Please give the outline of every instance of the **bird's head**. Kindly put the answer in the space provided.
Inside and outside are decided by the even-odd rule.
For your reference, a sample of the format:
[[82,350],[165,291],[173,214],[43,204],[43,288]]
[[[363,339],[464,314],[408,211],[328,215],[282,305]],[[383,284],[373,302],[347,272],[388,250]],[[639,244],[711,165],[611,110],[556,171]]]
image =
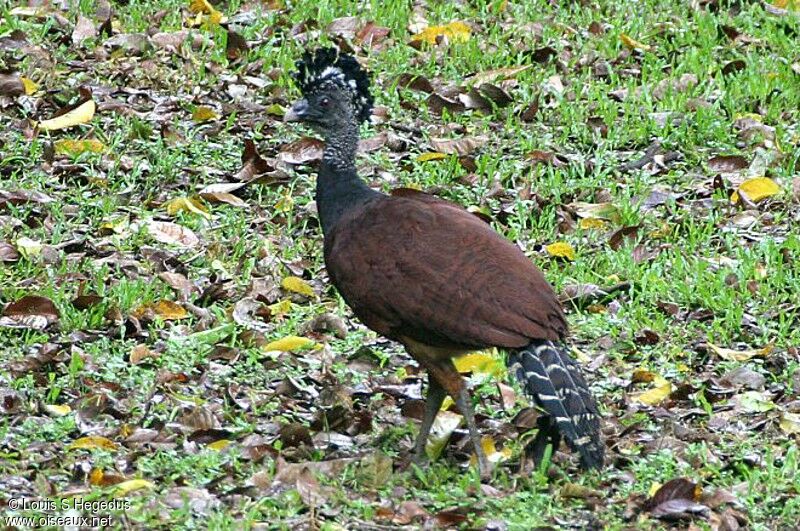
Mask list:
[[345,128],[356,126],[369,118],[372,111],[373,98],[369,90],[369,77],[354,57],[340,52],[333,48],[322,48],[312,51],[306,51],[296,64],[297,70],[293,77],[302,94],[302,98],[293,104],[284,117],[285,121],[305,122],[324,136]]

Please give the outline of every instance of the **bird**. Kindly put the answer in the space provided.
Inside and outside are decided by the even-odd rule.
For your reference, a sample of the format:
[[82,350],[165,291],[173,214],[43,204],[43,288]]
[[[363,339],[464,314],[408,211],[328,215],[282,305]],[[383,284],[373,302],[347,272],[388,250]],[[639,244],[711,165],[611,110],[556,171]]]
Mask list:
[[359,176],[355,165],[361,125],[371,117],[374,100],[370,90],[370,76],[353,55],[328,47],[304,50],[292,77],[302,96],[284,113],[285,122],[301,122],[320,135],[325,145],[316,180],[315,198],[323,239],[324,260],[329,279],[360,321],[375,332],[401,344],[426,372],[428,381],[424,413],[413,450],[413,461],[422,466],[426,461],[425,446],[433,424],[447,394],[452,398],[465,420],[481,479],[491,479],[492,466],[484,452],[465,380],[455,367],[454,359],[475,351],[495,347],[505,353],[509,374],[514,375],[542,413],[537,420],[538,433],[524,451],[540,463],[549,444],[554,452],[562,440],[579,456],[582,469],[602,468],[604,461],[604,447],[600,432],[601,417],[595,400],[567,344],[568,324],[556,294],[543,275],[521,249],[497,233],[487,222],[454,203],[414,189],[400,188],[387,194],[369,187]]

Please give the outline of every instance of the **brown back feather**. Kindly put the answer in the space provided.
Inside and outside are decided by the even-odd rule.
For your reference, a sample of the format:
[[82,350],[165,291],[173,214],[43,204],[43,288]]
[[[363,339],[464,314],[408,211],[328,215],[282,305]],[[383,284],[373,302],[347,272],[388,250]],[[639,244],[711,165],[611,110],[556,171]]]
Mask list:
[[391,196],[380,196],[344,216],[325,239],[325,258],[331,280],[359,318],[372,329],[392,339],[407,337],[435,347],[471,349],[492,346],[521,349],[533,339],[558,340],[566,335],[567,325],[560,305],[552,289],[536,266],[515,246],[495,232],[485,222],[454,204],[414,190],[402,190]]

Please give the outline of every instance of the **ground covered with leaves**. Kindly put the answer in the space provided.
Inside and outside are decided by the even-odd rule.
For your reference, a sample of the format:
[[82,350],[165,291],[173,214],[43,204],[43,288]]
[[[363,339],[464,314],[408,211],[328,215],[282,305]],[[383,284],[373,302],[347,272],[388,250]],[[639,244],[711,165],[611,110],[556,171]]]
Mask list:
[[[789,529],[800,519],[800,354],[800,239],[797,234],[800,190],[800,22],[796,2],[653,1],[581,2],[514,1],[470,2],[229,2],[156,0],[149,2],[37,2],[0,8],[0,490],[0,511],[4,516],[111,515],[119,527],[373,529],[407,526],[503,529],[596,528]],[[377,108],[365,134],[358,165],[362,176],[378,189],[412,186],[461,203],[519,245],[545,272],[568,309],[575,350],[602,408],[608,463],[601,472],[580,473],[571,454],[556,451],[550,463],[520,474],[517,459],[537,416],[523,395],[506,381],[496,353],[480,353],[460,363],[470,380],[487,451],[499,465],[492,483],[480,485],[460,417],[452,408],[440,414],[430,449],[438,458],[428,469],[404,468],[422,410],[422,372],[403,351],[358,324],[326,279],[313,197],[314,169],[322,154],[319,141],[280,120],[297,93],[290,83],[291,65],[305,47],[331,43],[357,55],[373,74]],[[20,498],[59,505],[18,505]],[[75,499],[107,504],[76,508]]]

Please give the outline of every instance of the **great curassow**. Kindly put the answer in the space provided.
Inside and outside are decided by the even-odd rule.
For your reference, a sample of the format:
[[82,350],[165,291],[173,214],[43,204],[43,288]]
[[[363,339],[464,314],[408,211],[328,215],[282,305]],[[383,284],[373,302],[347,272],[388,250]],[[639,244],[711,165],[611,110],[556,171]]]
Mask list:
[[539,419],[539,432],[526,451],[539,461],[550,443],[555,451],[562,437],[573,451],[578,451],[583,468],[599,468],[603,465],[604,449],[599,433],[600,415],[582,373],[563,343],[567,332],[567,323],[556,295],[537,267],[517,247],[496,233],[487,223],[457,205],[415,190],[401,189],[386,195],[368,187],[357,175],[355,164],[360,124],[370,117],[373,103],[367,75],[355,58],[328,47],[303,54],[294,78],[303,95],[287,112],[284,120],[305,122],[324,137],[325,146],[316,184],[316,202],[324,239],[324,257],[329,277],[357,317],[371,329],[404,345],[409,354],[427,371],[429,382],[424,416],[414,448],[416,462],[425,461],[425,445],[434,419],[448,393],[465,418],[482,478],[490,475],[491,467],[482,448],[465,382],[454,366],[453,359],[469,352],[494,346],[508,352],[507,366],[544,413]]

